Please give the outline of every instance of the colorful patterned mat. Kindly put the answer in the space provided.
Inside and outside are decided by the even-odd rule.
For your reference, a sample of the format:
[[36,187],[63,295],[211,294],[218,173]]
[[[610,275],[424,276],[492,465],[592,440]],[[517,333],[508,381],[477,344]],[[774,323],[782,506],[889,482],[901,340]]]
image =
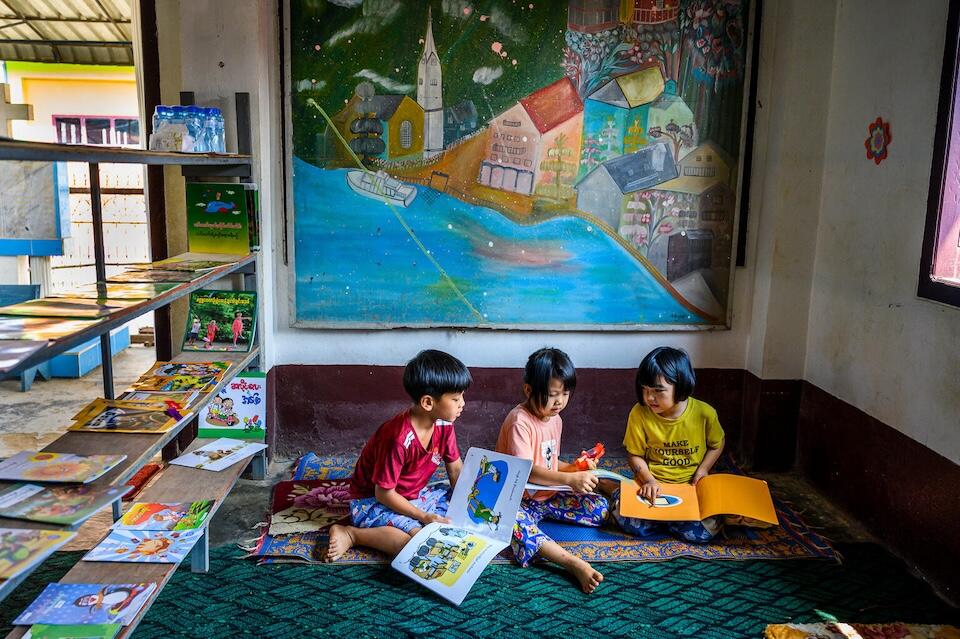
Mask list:
[[[839,560],[839,556],[827,540],[809,529],[789,507],[774,499],[781,526],[763,529],[729,526],[710,544],[690,544],[667,535],[659,538],[640,540],[622,533],[611,524],[595,529],[552,522],[543,522],[542,529],[570,552],[592,562],[635,561],[660,561],[683,557],[732,560],[805,558]],[[258,559],[261,563],[318,562],[327,542],[326,530],[283,535],[270,535],[269,526],[263,525],[260,536],[249,550],[248,557]],[[299,458],[292,475],[294,480],[341,480],[344,487],[356,461],[356,456],[318,456],[313,452]],[[353,548],[337,562],[350,564],[373,563],[389,563],[380,553],[360,548]],[[601,467],[630,476],[629,466],[624,458],[603,458]],[[728,455],[718,463],[717,471],[742,473]],[[438,481],[446,480],[445,474],[441,468],[433,478]],[[509,561],[509,554],[505,552],[498,561]]]
[[797,623],[767,625],[764,634],[764,639],[960,639],[960,629],[946,625],[925,625],[898,623],[869,624],[832,622],[822,623],[801,624]]

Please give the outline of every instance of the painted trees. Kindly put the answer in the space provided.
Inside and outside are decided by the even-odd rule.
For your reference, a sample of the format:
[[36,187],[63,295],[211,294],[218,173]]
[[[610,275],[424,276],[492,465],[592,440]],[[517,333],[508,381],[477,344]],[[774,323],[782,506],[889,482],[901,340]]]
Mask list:
[[547,157],[540,164],[540,168],[549,182],[538,185],[537,192],[559,200],[573,196],[575,193],[570,185],[573,178],[576,174],[578,168],[576,163],[569,158],[574,152],[566,146],[568,140],[566,135],[562,133],[556,137],[553,144],[547,151]]

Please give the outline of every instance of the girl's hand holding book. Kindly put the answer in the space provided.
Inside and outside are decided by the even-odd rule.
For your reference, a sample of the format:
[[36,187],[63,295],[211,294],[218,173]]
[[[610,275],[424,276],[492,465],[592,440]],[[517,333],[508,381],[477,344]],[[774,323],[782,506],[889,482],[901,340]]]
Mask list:
[[596,475],[588,471],[580,471],[571,473],[567,479],[566,483],[574,492],[583,493],[593,492],[598,483],[598,479]]

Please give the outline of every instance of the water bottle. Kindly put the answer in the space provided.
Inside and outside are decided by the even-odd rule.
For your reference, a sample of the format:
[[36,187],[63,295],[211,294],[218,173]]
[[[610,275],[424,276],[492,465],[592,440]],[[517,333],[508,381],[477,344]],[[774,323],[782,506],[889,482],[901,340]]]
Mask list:
[[155,133],[163,126],[169,122],[173,111],[167,105],[156,105],[152,119],[152,131]]
[[214,108],[205,108],[203,111],[204,120],[202,137],[203,136],[205,152],[219,152],[217,137],[217,122]]
[[219,108],[213,108],[216,125],[215,147],[212,150],[219,153],[226,153],[225,140],[225,123],[222,113]]
[[202,133],[203,127],[203,116],[201,108],[194,106],[188,106],[184,108],[184,123],[186,126],[188,135],[193,138],[193,146],[192,151],[198,153],[205,152]]

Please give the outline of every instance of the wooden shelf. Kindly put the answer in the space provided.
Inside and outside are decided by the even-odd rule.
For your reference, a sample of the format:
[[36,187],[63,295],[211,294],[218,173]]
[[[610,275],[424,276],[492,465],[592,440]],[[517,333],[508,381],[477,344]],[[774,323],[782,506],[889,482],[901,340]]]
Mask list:
[[[205,524],[205,533],[190,552],[190,559],[194,572],[206,572],[208,559],[209,527],[211,520],[245,469],[257,456],[237,462],[229,468],[216,472],[180,466],[168,466],[157,480],[137,500],[163,503],[208,500],[215,500]],[[130,583],[155,582],[158,586],[132,622],[122,628],[117,638],[129,637],[135,630],[163,588],[180,564],[123,563],[119,562],[90,562],[81,560],[69,570],[59,583]],[[15,626],[8,638],[22,637],[29,626]],[[196,439],[187,450],[191,451],[213,441],[208,439]]]
[[[189,424],[212,399],[223,388],[239,373],[249,366],[254,365],[259,357],[259,348],[255,346],[247,353],[185,352],[173,359],[180,362],[222,361],[229,362],[230,366],[219,383],[195,401],[190,412],[180,420],[168,432],[157,434],[80,432],[70,430],[42,450],[48,452],[83,454],[126,454],[127,458],[110,471],[90,484],[94,486],[108,486],[123,485],[141,468],[148,463]],[[0,517],[0,528],[60,530],[70,530],[69,527],[46,523]],[[16,588],[34,569],[43,563],[42,561],[14,579],[0,582],[0,602]],[[12,482],[0,481],[0,488],[23,482]],[[192,499],[207,499],[201,496]],[[123,564],[109,564],[117,567]],[[196,471],[206,473],[210,471]]]
[[222,154],[181,153],[82,145],[70,145],[0,139],[0,160],[55,161],[98,163],[116,163],[158,165],[171,165],[218,168],[222,171],[230,169],[243,173],[212,173],[212,175],[229,175],[249,177],[252,159],[250,155]]
[[[14,364],[0,369],[0,379],[12,376],[28,368],[40,364],[73,347],[105,334],[111,330],[143,314],[164,306],[229,274],[240,271],[253,264],[256,259],[256,253],[252,253],[237,262],[205,272],[201,277],[190,282],[181,283],[151,299],[145,299],[134,305],[119,309],[100,321],[92,321],[90,326],[70,335],[54,340],[49,341],[46,347],[34,351]],[[25,316],[15,316],[21,319]]]

